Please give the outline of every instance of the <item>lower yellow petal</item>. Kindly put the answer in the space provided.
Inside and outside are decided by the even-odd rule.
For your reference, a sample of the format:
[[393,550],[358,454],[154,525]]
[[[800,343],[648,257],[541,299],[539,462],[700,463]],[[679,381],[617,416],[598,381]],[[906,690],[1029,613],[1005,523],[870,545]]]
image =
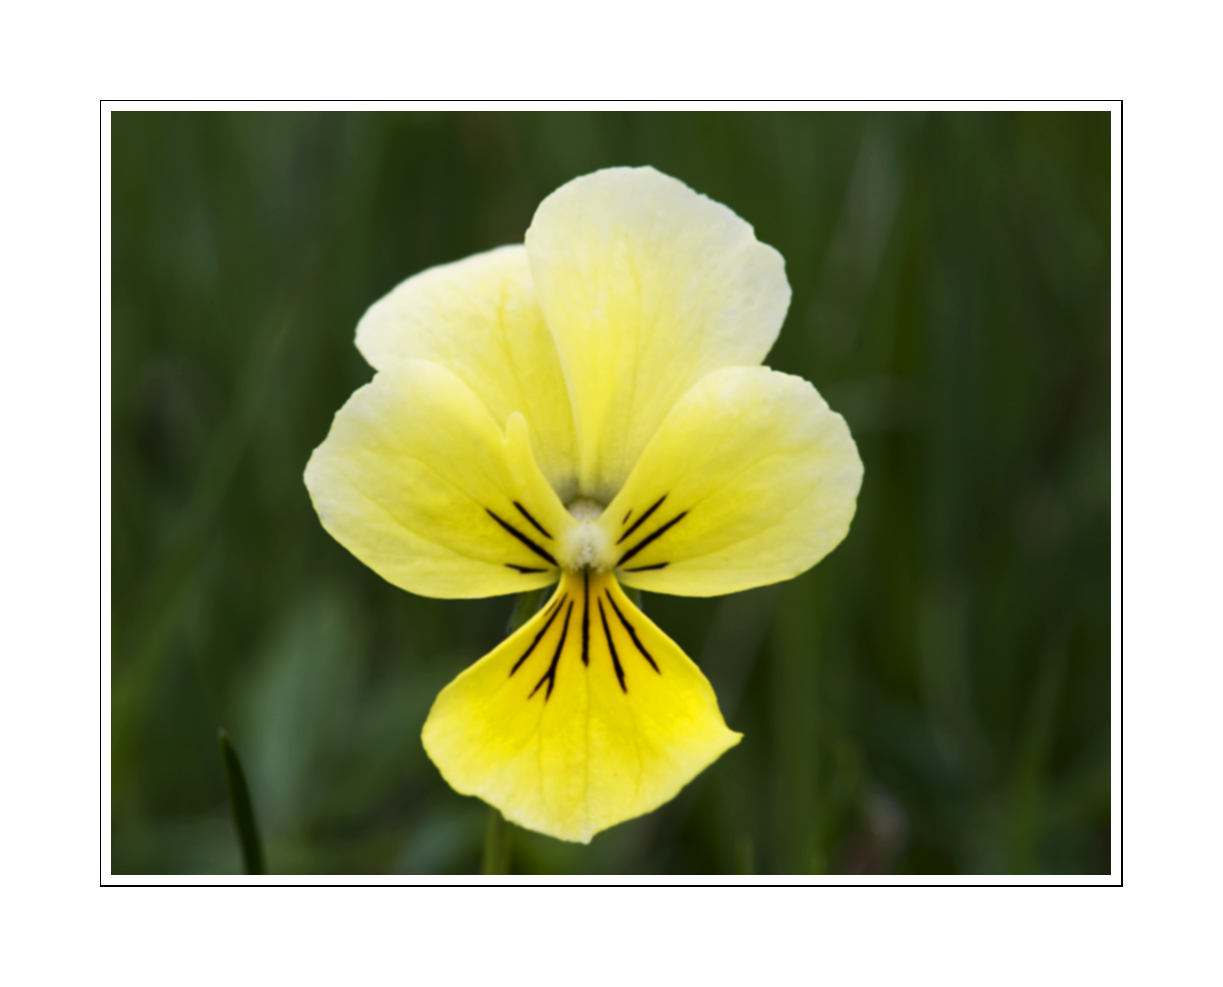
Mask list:
[[519,825],[564,840],[588,842],[596,832],[659,807],[742,737],[724,724],[712,687],[694,663],[629,601],[612,576],[566,572],[548,606],[496,649],[460,675],[438,697],[423,730],[424,747],[449,784],[460,793],[479,796]]

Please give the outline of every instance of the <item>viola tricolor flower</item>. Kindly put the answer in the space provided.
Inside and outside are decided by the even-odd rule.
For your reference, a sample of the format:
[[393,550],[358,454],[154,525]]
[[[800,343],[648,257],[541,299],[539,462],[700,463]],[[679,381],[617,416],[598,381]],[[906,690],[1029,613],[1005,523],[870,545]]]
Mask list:
[[373,306],[358,325],[356,345],[378,373],[346,403],[306,468],[305,482],[323,525],[340,543],[391,583],[425,597],[474,598],[556,587],[546,607],[441,691],[423,728],[424,748],[453,789],[485,799],[516,824],[565,840],[588,842],[596,832],[660,806],[741,738],[724,723],[712,687],[696,665],[629,598],[621,587],[690,596],[727,594],[792,578],[814,565],[845,537],[855,509],[863,468],[846,424],[805,380],[760,366],[778,334],[791,298],[782,257],[730,210],[650,168],[612,168],[571,181],[541,202],[522,245],[497,249],[412,276]]

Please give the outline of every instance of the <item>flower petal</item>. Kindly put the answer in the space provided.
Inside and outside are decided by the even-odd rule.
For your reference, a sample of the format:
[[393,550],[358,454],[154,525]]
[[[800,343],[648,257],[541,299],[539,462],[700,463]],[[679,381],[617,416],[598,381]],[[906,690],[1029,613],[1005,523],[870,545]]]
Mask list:
[[791,298],[781,255],[756,240],[752,228],[728,209],[651,168],[613,168],[573,180],[542,201],[525,238],[538,299],[556,342],[575,414],[578,435],[579,493],[606,504],[621,487],[639,456],[675,402],[701,377],[718,367],[760,364],[777,336]]
[[576,493],[576,450],[572,413],[555,346],[536,301],[524,246],[504,247],[425,271],[406,280],[370,308],[357,327],[357,346],[372,366],[380,370],[410,359],[422,359],[447,367],[483,401],[496,422],[504,424],[513,412],[522,412],[530,423],[536,457],[545,476],[566,503]]
[[813,566],[844,538],[855,511],[864,468],[845,421],[831,410],[808,381],[762,367],[723,369],[704,377],[677,404],[649,445],[623,490],[599,519],[617,553],[613,562],[624,583],[647,591],[692,596],[722,595],[791,578]]
[[585,842],[605,828],[650,811],[674,797],[683,786],[742,737],[725,726],[713,690],[702,673],[669,638],[633,606],[610,574],[584,575],[567,572],[548,606],[488,655],[457,677],[437,698],[423,730],[424,747],[448,783],[460,793],[480,796],[518,825],[565,840]]
[[507,594],[550,584],[558,578],[554,554],[557,540],[573,522],[533,462],[525,419],[519,414],[511,417],[509,438],[505,437],[482,402],[448,369],[423,361],[406,361],[379,372],[371,383],[358,390],[337,414],[327,439],[313,452],[304,479],[324,528],[359,559],[395,585],[424,596],[471,598]]

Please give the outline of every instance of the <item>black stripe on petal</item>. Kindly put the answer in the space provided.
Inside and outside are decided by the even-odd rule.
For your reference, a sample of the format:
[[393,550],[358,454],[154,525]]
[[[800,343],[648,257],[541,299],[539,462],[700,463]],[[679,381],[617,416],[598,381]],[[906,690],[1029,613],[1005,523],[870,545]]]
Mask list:
[[[514,665],[509,674],[512,677],[518,669],[532,653],[541,640],[547,632],[559,612],[559,607],[554,604],[553,612],[527,649]],[[564,603],[564,597],[563,597],[557,602]]]
[[688,512],[684,511],[652,533],[623,555],[617,564],[618,568],[660,537],[684,518]]
[[601,620],[605,635],[610,651],[615,672],[621,688],[623,692],[627,693],[624,673],[618,657],[618,654],[614,645],[603,606],[602,600],[598,600]]
[[629,635],[634,644],[656,673],[662,674],[653,658],[642,644],[633,625],[627,620],[616,604],[609,592],[607,598]]
[[518,502],[514,500],[514,506],[533,527],[541,534],[548,539],[552,539],[550,533]]
[[549,684],[545,694],[545,702],[549,699],[555,683],[555,678],[558,662],[567,637],[567,632],[573,608],[573,601],[570,600],[560,639],[548,670],[541,678],[527,698],[532,698],[546,680]]
[[[616,544],[620,544],[634,533],[661,505],[668,495],[665,494],[642,514],[638,519],[618,540]],[[628,514],[624,520],[627,521]]]
[[555,559],[544,549],[486,507],[486,512],[498,524],[511,535],[522,543],[533,552],[550,563],[554,568],[558,565]]
[[582,624],[582,659],[583,665],[588,667],[589,663],[589,570],[583,570],[584,580],[584,602]]

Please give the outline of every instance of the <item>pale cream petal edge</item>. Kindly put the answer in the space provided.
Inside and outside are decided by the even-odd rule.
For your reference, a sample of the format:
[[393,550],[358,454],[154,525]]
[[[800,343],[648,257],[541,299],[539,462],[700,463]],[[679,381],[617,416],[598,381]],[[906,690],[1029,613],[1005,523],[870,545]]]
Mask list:
[[357,348],[376,369],[385,369],[409,360],[424,360],[444,366],[466,384],[486,406],[495,421],[504,424],[514,412],[524,414],[531,427],[535,457],[548,480],[564,501],[570,499],[576,490],[576,446],[572,412],[556,348],[537,303],[524,245],[508,246],[428,269],[404,281],[370,308],[357,326]]
[[557,346],[577,424],[579,493],[605,504],[618,491],[673,405],[697,380],[719,367],[760,364],[777,337],[791,297],[781,254],[757,240],[751,226],[726,207],[695,192],[679,181],[648,168],[611,168],[573,180],[547,197],[539,206],[525,239],[538,300]]

